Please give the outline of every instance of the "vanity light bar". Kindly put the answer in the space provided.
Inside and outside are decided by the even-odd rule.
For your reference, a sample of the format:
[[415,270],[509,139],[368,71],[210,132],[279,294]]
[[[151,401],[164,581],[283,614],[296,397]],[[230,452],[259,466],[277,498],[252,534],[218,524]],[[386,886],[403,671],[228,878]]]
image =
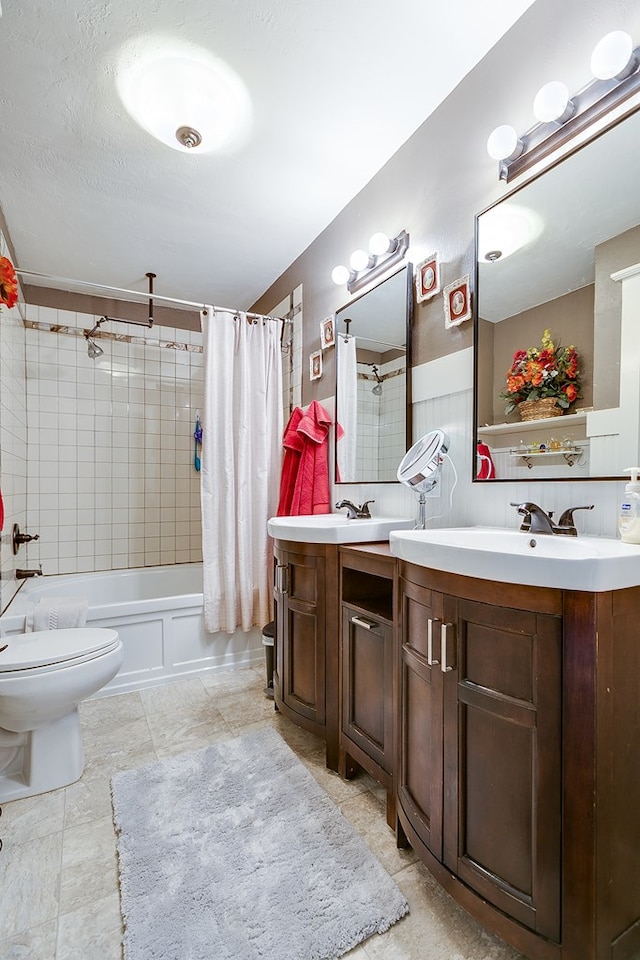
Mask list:
[[[353,293],[372,282],[395,265],[402,261],[409,247],[410,237],[406,230],[402,230],[398,235],[390,240],[380,233],[374,234],[370,241],[370,255],[361,249],[353,252],[350,259],[350,268],[340,265],[334,268],[331,275],[334,282],[339,285],[346,284],[348,291]],[[383,237],[386,241],[386,249],[384,249]]]
[[[569,99],[556,119],[541,120],[519,137],[512,127],[504,126],[496,128],[488,139],[487,148],[490,155],[499,161],[498,170],[499,179],[508,182],[525,172],[609,115],[640,91],[640,47],[633,48],[629,38],[630,53],[626,54],[626,63],[620,62],[610,69],[620,68],[617,74],[605,76],[598,75]],[[597,70],[597,52],[610,37],[628,37],[620,32],[606,36],[597,46],[592,57],[592,70]],[[553,82],[542,87],[536,98],[539,113],[544,90],[555,86]],[[608,72],[600,70],[600,74]]]

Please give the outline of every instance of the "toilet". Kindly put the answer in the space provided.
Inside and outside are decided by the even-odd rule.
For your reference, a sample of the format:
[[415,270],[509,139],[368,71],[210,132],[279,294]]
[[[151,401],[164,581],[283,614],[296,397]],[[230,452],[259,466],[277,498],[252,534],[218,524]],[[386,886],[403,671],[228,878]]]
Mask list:
[[85,769],[78,708],[79,703],[94,694],[116,675],[123,661],[123,646],[117,631],[110,629],[85,627],[34,632],[0,637],[0,803],[32,796],[65,786],[79,779]]

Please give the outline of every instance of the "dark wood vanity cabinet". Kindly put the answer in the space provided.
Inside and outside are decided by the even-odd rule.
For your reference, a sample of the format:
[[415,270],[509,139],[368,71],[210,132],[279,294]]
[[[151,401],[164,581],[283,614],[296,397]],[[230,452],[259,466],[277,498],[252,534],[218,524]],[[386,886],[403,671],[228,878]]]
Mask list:
[[601,595],[493,583],[433,571],[400,561],[401,635],[398,650],[399,717],[397,759],[397,806],[399,843],[406,837],[424,862],[451,894],[483,923],[533,960],[629,960],[640,957],[640,647],[637,634],[640,588]]
[[395,609],[397,593],[396,562],[385,543],[340,548],[340,573],[342,622],[341,645],[341,727],[340,732],[341,774],[349,776],[353,760],[387,789],[387,820],[395,829],[395,799],[393,779],[395,752],[395,702],[394,693],[395,627]]
[[338,552],[336,545],[310,544],[277,540],[274,545],[275,651],[274,664],[274,699],[279,710],[289,719],[326,739],[327,767],[338,770],[339,654]]

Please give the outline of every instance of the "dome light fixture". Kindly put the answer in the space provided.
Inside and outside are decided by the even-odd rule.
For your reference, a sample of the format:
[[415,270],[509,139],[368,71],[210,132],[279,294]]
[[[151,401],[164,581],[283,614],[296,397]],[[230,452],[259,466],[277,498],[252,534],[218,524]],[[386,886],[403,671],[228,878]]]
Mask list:
[[487,151],[490,157],[495,160],[507,160],[514,159],[522,152],[523,146],[522,142],[518,137],[516,130],[512,126],[504,124],[495,128],[490,135],[487,141]]
[[369,240],[369,247],[370,253],[374,256],[381,256],[389,251],[391,244],[390,238],[384,232],[375,232]]
[[245,86],[239,76],[223,61],[202,48],[189,44],[165,43],[157,38],[148,38],[144,41],[132,41],[122,53],[117,75],[117,88],[125,107],[140,126],[161,142],[176,150],[193,153],[230,152],[243,142],[248,133],[251,119],[251,101]]
[[370,258],[366,251],[362,249],[357,249],[350,255],[350,266],[356,273],[367,269],[370,263]]
[[633,53],[633,42],[631,36],[623,31],[613,31],[602,38],[594,48],[591,58],[591,70],[594,76],[600,80],[623,79],[631,74],[638,67],[638,62]]
[[338,265],[333,268],[331,276],[334,283],[340,286],[344,285],[348,282],[352,272],[344,265]]
[[563,123],[571,117],[575,110],[575,104],[571,99],[566,85],[560,81],[551,81],[540,88],[534,100],[533,111],[536,119],[542,123],[556,122]]

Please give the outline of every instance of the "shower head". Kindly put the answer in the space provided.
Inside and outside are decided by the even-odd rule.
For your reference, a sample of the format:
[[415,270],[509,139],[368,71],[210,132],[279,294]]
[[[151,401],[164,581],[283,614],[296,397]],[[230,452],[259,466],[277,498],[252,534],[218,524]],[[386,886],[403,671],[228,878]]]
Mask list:
[[97,344],[91,339],[87,338],[88,346],[87,354],[90,359],[96,359],[104,354],[104,350]]
[[106,315],[97,320],[94,326],[91,330],[84,330],[83,335],[87,342],[88,346],[87,352],[90,359],[96,359],[104,354],[104,350],[91,338],[98,332],[101,325],[109,319]]
[[376,383],[372,390],[372,394],[379,396],[382,394],[382,379],[379,375],[378,370],[378,366],[375,364],[370,364],[371,368],[376,380]]
[[101,325],[109,320],[108,316],[104,316],[97,320],[93,328],[89,331],[84,330],[84,336],[88,341],[94,334],[98,332]]

